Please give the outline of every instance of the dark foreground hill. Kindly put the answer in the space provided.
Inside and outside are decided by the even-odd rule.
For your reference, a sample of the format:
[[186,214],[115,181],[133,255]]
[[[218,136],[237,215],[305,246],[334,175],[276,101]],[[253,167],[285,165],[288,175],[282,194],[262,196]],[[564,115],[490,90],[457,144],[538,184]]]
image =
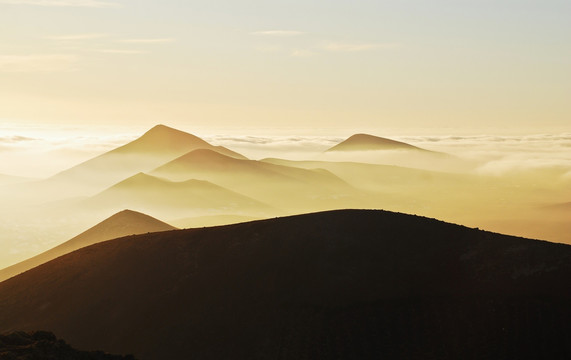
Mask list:
[[131,356],[124,356],[112,355],[97,351],[93,351],[87,352],[74,349],[62,340],[57,338],[54,334],[44,331],[36,331],[34,332],[17,332],[6,334],[0,334],[0,359],[5,360],[105,360],[136,360]]
[[220,227],[162,232],[128,237],[101,243],[68,254],[0,284],[0,331],[46,329],[56,332],[77,348],[102,350],[114,353],[131,353],[142,359],[563,359],[571,357],[571,246],[505,236],[419,217],[381,211],[343,210],[259,221]]

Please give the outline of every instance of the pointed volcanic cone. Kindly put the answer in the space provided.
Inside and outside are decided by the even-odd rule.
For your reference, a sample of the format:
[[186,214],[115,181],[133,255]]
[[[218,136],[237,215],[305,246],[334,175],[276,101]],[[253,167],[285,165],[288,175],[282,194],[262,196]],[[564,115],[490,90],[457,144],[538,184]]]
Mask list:
[[63,255],[81,248],[87,246],[103,241],[134,234],[139,234],[151,232],[171,230],[176,228],[150,216],[139,212],[128,210],[124,210],[117,213],[68,241],[58,246],[31,258],[1,270],[0,271],[0,282]]
[[45,186],[50,186],[57,191],[70,197],[79,194],[85,194],[86,190],[99,191],[137,173],[149,171],[190,151],[197,149],[207,149],[233,157],[244,159],[242,155],[220,146],[214,146],[200,138],[188,133],[162,125],[157,125],[135,140],[129,143],[84,162],[67,170],[61,172],[43,182]]

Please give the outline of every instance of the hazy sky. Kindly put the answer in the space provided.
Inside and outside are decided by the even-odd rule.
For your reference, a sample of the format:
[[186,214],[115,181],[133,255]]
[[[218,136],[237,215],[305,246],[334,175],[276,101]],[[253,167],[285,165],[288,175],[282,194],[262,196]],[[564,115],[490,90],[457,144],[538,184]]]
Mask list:
[[571,2],[567,0],[287,0],[161,0],[0,0],[0,122],[20,124],[131,125],[143,130],[159,122],[187,130],[208,128],[329,129],[435,128],[444,127],[475,130],[482,128],[519,129],[567,129],[571,128]]

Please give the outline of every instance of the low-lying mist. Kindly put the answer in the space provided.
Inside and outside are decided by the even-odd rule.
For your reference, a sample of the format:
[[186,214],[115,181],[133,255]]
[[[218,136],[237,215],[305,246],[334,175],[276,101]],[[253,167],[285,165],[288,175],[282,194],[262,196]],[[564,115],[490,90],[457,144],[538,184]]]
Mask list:
[[[378,208],[426,216],[492,231],[571,244],[571,134],[553,134],[522,136],[399,136],[391,138],[431,151],[421,153],[399,150],[326,152],[344,139],[338,136],[265,136],[208,135],[203,138],[209,143],[206,150],[200,147],[146,148],[145,141],[139,141],[137,146],[109,153],[95,161],[90,160],[137,138],[136,134],[112,134],[105,136],[67,135],[53,138],[42,138],[40,134],[14,133],[0,137],[0,175],[0,194],[2,198],[0,219],[0,268],[13,264],[61,243],[119,211],[128,208],[148,214],[168,223],[186,226],[202,226],[338,208]],[[183,132],[172,135],[188,142]],[[234,154],[216,146],[222,146],[240,154]]]

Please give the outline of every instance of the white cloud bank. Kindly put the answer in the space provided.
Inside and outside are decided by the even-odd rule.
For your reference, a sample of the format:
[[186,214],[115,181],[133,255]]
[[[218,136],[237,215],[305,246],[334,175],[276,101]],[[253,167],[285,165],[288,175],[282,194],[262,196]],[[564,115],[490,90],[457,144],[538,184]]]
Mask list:
[[[447,153],[469,161],[475,165],[474,171],[481,174],[498,175],[515,172],[549,169],[567,179],[571,179],[571,133],[566,133],[517,136],[477,135],[473,136],[440,135],[400,136],[387,136],[392,139],[405,142],[423,148]],[[43,133],[36,133],[18,129],[4,130],[0,129],[0,164],[12,163],[11,167],[0,168],[0,172],[30,176],[40,176],[56,172],[133,140],[140,135],[126,131],[121,134],[102,133],[95,135],[86,135],[76,130],[71,133],[58,134],[45,137]],[[349,136],[305,135],[290,135],[260,136],[229,134],[207,135],[195,134],[213,144],[225,146],[253,159],[275,157],[296,160],[345,160],[324,158],[323,151],[337,144]],[[33,169],[26,165],[26,159],[34,159],[34,164],[38,164],[37,157],[40,153],[45,160],[45,169],[37,174],[31,171],[20,171],[21,167]],[[384,159],[376,154],[371,153],[366,156]],[[356,157],[360,154],[351,154]]]

